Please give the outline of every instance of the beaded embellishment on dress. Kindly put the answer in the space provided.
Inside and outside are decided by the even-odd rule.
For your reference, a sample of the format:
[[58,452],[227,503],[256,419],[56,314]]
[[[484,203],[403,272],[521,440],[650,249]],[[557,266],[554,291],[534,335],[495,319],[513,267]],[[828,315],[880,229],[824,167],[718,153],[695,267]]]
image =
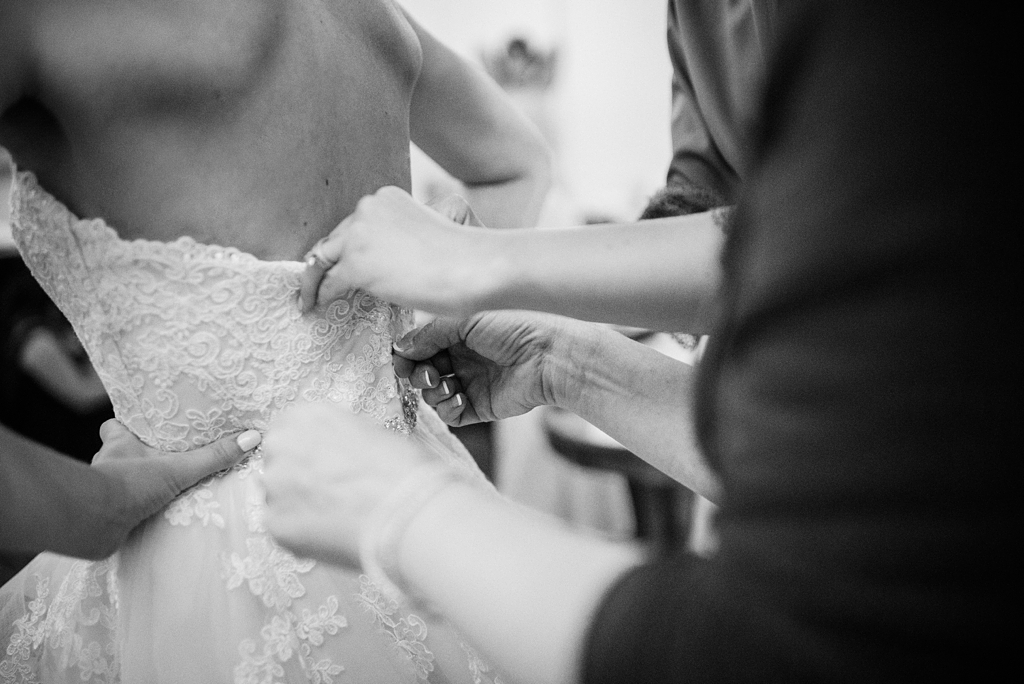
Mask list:
[[[460,648],[461,639],[445,625],[427,622],[398,604],[382,613],[367,578],[293,556],[272,541],[262,522],[265,505],[257,476],[262,458],[258,452],[246,462],[194,486],[138,529],[118,554],[98,564],[44,553],[0,590],[0,682],[221,682],[256,683],[374,681],[480,681],[481,665]],[[73,325],[111,397],[116,417],[146,443],[166,451],[184,451],[247,428],[265,429],[274,415],[297,401],[329,402],[370,417],[382,426],[419,440],[440,460],[485,481],[469,455],[407,385],[396,380],[391,363],[391,341],[411,325],[411,313],[357,291],[303,316],[296,305],[302,263],[286,261],[266,262],[236,249],[202,244],[186,236],[170,242],[123,240],[101,220],[80,220],[44,190],[30,173],[17,173],[11,191],[12,233],[30,270]],[[461,653],[459,664],[439,662],[430,643],[446,643],[444,653]]]

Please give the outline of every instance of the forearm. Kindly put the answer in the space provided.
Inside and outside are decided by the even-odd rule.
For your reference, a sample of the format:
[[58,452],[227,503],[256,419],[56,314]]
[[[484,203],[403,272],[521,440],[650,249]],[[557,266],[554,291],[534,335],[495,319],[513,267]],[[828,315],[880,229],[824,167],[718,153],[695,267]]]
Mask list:
[[460,484],[448,487],[428,503],[403,534],[399,557],[401,572],[416,594],[427,599],[460,629],[490,662],[515,681],[560,684],[578,681],[583,647],[593,613],[610,585],[627,570],[642,561],[639,550],[574,534],[553,521],[519,508],[490,493]]
[[551,153],[539,131],[511,100],[505,92],[478,67],[457,55],[407,15],[410,23],[419,36],[423,57],[422,67],[410,105],[410,135],[421,149],[464,185],[466,198],[484,225],[497,228],[531,227],[535,224],[551,181]]
[[477,236],[479,257],[474,259],[465,290],[472,294],[468,307],[474,310],[501,309],[527,309],[556,313],[582,319],[661,330],[700,333],[706,332],[720,276],[719,253],[724,237],[712,211],[698,214],[625,224],[530,231],[505,231],[490,237]]
[[692,408],[694,368],[602,326],[590,325],[579,329],[570,346],[561,347],[548,356],[547,383],[555,404],[573,412],[605,432],[639,457],[702,496],[714,502],[720,500],[720,487],[717,477],[708,467],[696,442]]
[[124,497],[118,482],[96,470],[19,436],[0,425],[0,545],[3,550],[32,553],[47,550],[74,556],[97,559],[107,556],[115,550],[132,527],[121,509]]

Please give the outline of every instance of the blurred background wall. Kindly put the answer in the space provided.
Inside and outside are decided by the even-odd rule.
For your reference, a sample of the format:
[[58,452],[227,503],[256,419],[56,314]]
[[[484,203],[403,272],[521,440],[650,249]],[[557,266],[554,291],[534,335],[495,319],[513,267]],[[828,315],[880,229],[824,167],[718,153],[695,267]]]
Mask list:
[[[636,219],[650,195],[663,186],[670,158],[671,70],[665,39],[667,2],[660,0],[398,0],[412,16],[447,45],[490,72],[542,130],[555,154],[555,184],[540,220],[541,227]],[[639,532],[636,501],[621,473],[582,467],[557,454],[548,438],[544,409],[493,424],[455,430],[507,496],[560,518],[578,528],[612,538],[630,538]],[[413,193],[422,201],[457,189],[442,170],[413,149]],[[584,424],[598,443],[610,442],[610,438]]]
[[[510,88],[516,100],[539,125],[555,150],[557,170],[556,188],[541,223],[551,225],[594,217],[621,219],[635,218],[648,196],[662,185],[670,156],[669,122],[671,69],[665,45],[666,2],[660,0],[415,0],[399,1],[428,30],[461,54],[482,65],[487,57],[504,51],[510,41],[519,37],[539,56],[553,56],[554,75],[548,88]],[[419,154],[414,157],[414,190],[421,196],[440,184],[441,172]]]

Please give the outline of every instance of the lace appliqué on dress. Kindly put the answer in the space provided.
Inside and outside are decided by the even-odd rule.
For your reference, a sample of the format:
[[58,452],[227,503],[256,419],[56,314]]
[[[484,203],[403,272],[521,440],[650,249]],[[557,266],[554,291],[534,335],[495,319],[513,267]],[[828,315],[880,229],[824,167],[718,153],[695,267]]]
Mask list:
[[[184,451],[245,429],[265,430],[277,413],[297,401],[330,402],[370,416],[385,428],[421,439],[441,461],[483,477],[463,448],[430,410],[418,423],[418,394],[405,382],[396,380],[391,363],[392,341],[412,326],[412,314],[357,290],[304,316],[295,305],[303,266],[300,262],[267,262],[234,249],[201,244],[186,236],[170,242],[123,240],[101,220],[80,220],[38,186],[32,174],[18,173],[11,194],[11,228],[27,266],[74,327],[111,398],[117,418],[148,445],[167,451]],[[386,648],[388,667],[409,665],[408,679],[425,680],[434,669],[434,655],[426,645],[427,624],[415,615],[404,616],[363,579],[358,596],[349,589],[355,578],[298,558],[273,543],[261,522],[265,506],[257,483],[247,475],[262,468],[258,452],[240,464],[187,490],[154,521],[162,550],[202,543],[221,561],[221,573],[188,574],[193,568],[176,568],[183,590],[222,588],[234,604],[258,616],[227,643],[203,642],[201,649],[212,648],[238,658],[233,670],[212,675],[218,682],[229,676],[244,684],[304,681],[331,683],[345,673],[345,658],[363,658],[362,651],[341,651],[341,633],[356,643],[378,642],[378,630],[395,649]],[[122,662],[148,667],[145,648],[126,650],[126,635],[118,632],[118,590],[140,589],[131,573],[153,571],[166,580],[169,568],[144,566],[148,548],[129,565],[127,551],[119,580],[115,557],[99,564],[58,559],[28,592],[23,613],[0,644],[0,681],[34,682],[44,677],[108,683],[119,681]],[[377,627],[348,621],[343,611],[357,604],[370,609]]]
[[426,623],[416,615],[410,614],[406,617],[395,617],[399,610],[399,603],[387,596],[365,575],[361,575],[359,597],[365,606],[373,615],[381,633],[390,638],[394,644],[409,660],[418,678],[427,682],[429,673],[433,671],[434,654],[426,647],[427,627]]
[[[12,231],[27,264],[44,289],[72,323],[112,399],[116,416],[148,445],[171,451],[182,451],[214,441],[227,433],[252,428],[265,430],[274,414],[297,400],[343,403],[392,428],[411,429],[409,410],[402,403],[391,365],[391,341],[408,320],[407,312],[358,290],[304,315],[295,307],[303,265],[298,262],[266,262],[236,249],[202,244],[186,236],[170,242],[120,240],[115,231],[100,220],[80,220],[40,188],[31,174],[19,172],[12,194]],[[194,518],[212,522],[213,518],[192,507]]]
[[262,647],[258,655],[256,640],[244,640],[239,647],[241,661],[234,671],[234,684],[268,684],[284,676],[284,664],[296,656],[308,680],[316,684],[332,684],[335,676],[344,671],[344,667],[328,658],[314,658],[311,648],[324,645],[325,635],[335,635],[348,625],[346,618],[337,614],[339,606],[337,598],[332,596],[315,613],[305,609],[298,618],[292,611],[276,616],[261,631]]
[[[474,684],[505,684],[497,675],[493,674],[491,668],[479,655],[471,646],[464,642],[460,641],[460,645],[468,659],[470,672]],[[486,677],[490,674],[490,678]]]
[[[39,654],[44,645],[51,651],[49,658],[56,659],[63,668],[78,668],[80,681],[113,684],[119,680],[119,657],[108,635],[115,630],[116,612],[116,595],[111,592],[115,589],[116,557],[99,562],[75,561],[51,602],[49,578],[36,577],[35,597],[28,604],[29,612],[14,623],[15,632],[8,643],[4,660],[0,661],[0,682],[39,683]],[[104,638],[104,644],[82,637],[89,634]]]
[[164,512],[164,516],[172,525],[187,526],[197,519],[204,527],[211,524],[224,530],[225,524],[223,516],[216,511],[220,506],[219,502],[213,500],[213,493],[207,488],[199,486],[184,493],[171,503]]

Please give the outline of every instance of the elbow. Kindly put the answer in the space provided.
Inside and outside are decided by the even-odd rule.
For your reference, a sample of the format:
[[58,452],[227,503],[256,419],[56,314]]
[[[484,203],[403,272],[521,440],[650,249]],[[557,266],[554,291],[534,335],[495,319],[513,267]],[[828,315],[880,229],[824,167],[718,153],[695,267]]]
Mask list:
[[554,174],[554,152],[536,125],[524,117],[522,124],[517,130],[515,135],[506,139],[503,146],[506,168],[498,173],[511,181],[530,185],[540,197],[544,197],[552,185]]
[[538,138],[529,146],[525,148],[518,176],[518,184],[521,189],[520,194],[522,201],[522,216],[520,222],[521,226],[531,226],[535,225],[540,216],[542,208],[553,184],[554,172],[554,157],[552,151],[545,141],[539,138],[539,133]]
[[541,197],[545,196],[550,189],[553,182],[554,172],[554,152],[543,139],[537,139],[530,153],[527,168],[527,174],[535,184]]

